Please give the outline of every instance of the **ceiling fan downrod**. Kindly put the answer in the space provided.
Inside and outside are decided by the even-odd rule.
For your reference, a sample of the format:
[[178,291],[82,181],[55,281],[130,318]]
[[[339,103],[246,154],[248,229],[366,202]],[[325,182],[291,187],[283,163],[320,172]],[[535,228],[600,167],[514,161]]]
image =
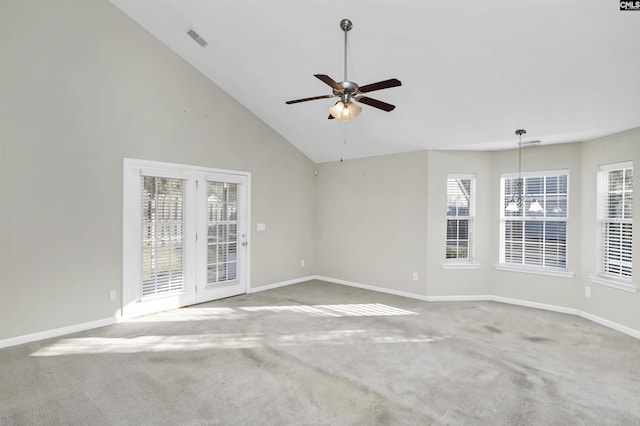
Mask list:
[[349,19],[342,19],[340,23],[340,27],[344,32],[344,77],[343,81],[348,81],[347,76],[347,50],[348,42],[347,44],[348,31],[352,30],[353,24]]

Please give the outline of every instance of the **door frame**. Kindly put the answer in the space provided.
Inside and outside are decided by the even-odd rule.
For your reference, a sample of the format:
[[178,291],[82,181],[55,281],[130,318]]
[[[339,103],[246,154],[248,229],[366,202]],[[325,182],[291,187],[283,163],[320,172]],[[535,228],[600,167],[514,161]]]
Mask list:
[[[247,245],[244,265],[241,265],[246,282],[246,293],[250,293],[251,285],[250,268],[251,262],[251,172],[240,171],[128,158],[123,158],[122,239],[122,272],[121,303],[120,310],[122,318],[130,318],[164,310],[173,309],[197,303],[195,290],[197,283],[197,262],[198,258],[195,239],[198,231],[197,223],[196,182],[199,173],[210,174],[221,174],[241,176],[246,179],[246,189],[245,212]],[[194,240],[185,242],[185,286],[194,286],[192,291],[185,287],[186,294],[171,295],[143,301],[140,294],[141,249],[140,190],[140,178],[142,173],[156,172],[161,176],[182,178],[186,179],[185,195],[191,194],[192,200],[186,199],[186,205],[192,205],[196,213],[191,219],[189,213],[185,217],[185,238]],[[200,240],[206,241],[206,237]]]

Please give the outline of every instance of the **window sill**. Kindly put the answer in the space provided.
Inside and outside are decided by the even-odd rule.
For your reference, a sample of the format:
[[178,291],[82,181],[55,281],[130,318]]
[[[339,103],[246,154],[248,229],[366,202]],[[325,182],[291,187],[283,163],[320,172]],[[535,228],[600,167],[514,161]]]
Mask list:
[[442,269],[449,270],[473,270],[478,269],[482,266],[479,264],[467,262],[448,262],[446,263],[442,263],[441,265]]
[[576,273],[568,271],[560,270],[556,270],[536,268],[517,266],[508,265],[504,264],[496,264],[494,266],[496,270],[524,273],[551,276],[559,277],[564,278],[573,278]]
[[638,293],[638,288],[629,283],[624,282],[612,279],[594,276],[590,276],[590,280],[594,283],[613,288],[633,293]]

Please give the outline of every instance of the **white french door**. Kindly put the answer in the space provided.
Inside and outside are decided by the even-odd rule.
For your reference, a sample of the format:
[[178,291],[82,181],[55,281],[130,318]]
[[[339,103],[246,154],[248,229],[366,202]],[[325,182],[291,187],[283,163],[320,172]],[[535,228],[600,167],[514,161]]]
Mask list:
[[207,169],[164,163],[124,159],[123,236],[123,293],[122,313],[126,318],[245,293],[248,286],[248,241],[249,189],[250,175],[246,173]]
[[220,173],[198,173],[198,213],[201,215],[198,220],[198,261],[196,302],[218,299],[243,293],[247,291],[245,271],[247,244],[246,210],[246,204],[247,176]]

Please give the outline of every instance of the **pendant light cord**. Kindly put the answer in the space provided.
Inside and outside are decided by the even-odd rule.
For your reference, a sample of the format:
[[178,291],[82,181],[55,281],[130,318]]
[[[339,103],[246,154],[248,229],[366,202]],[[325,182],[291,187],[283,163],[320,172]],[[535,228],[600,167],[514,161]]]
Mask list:
[[522,196],[523,196],[522,192],[523,188],[522,189],[523,183],[521,173],[521,162],[522,157],[521,152],[522,147],[521,142],[521,138],[522,134],[520,132],[519,137],[519,145],[518,149],[519,153],[519,165],[518,163],[519,171],[519,179],[518,183],[519,195],[520,200],[522,200]]

